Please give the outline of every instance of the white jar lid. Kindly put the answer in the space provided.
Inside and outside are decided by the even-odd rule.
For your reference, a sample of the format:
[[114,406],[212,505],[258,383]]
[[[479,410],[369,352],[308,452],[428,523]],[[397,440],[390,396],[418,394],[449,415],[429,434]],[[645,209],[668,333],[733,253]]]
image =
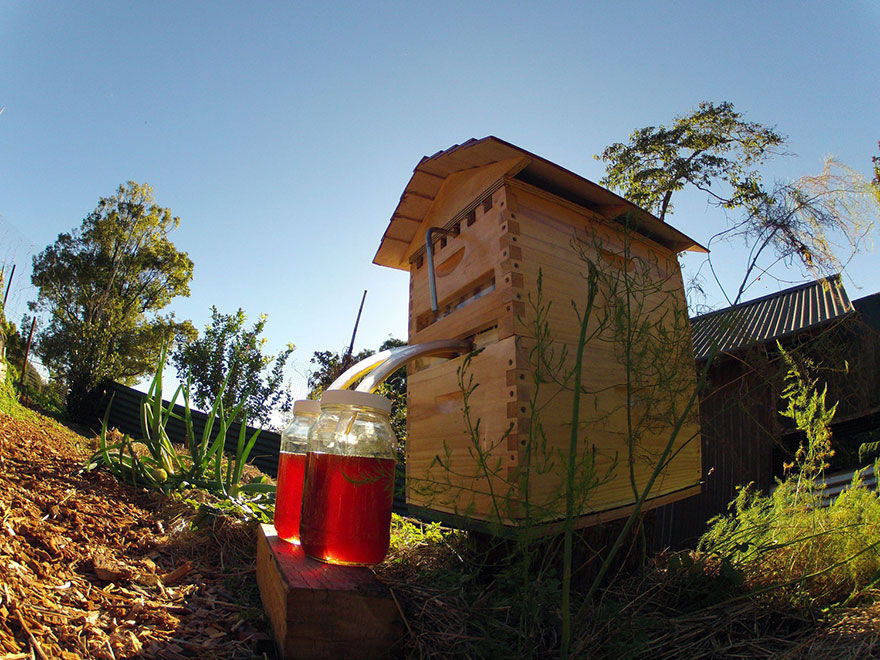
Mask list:
[[327,405],[345,405],[364,406],[378,409],[387,413],[391,412],[391,400],[381,395],[353,390],[327,390],[323,394],[320,402],[322,406]]
[[293,405],[293,411],[294,415],[303,414],[320,414],[320,400],[314,400],[306,399],[304,400],[296,400]]

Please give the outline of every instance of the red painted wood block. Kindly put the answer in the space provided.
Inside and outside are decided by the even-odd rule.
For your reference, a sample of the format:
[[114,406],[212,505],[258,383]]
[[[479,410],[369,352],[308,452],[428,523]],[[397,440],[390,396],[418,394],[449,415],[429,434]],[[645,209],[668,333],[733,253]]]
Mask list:
[[399,611],[387,586],[380,582],[369,568],[330,565],[308,558],[299,546],[287,543],[279,539],[272,525],[261,525],[258,533],[257,548],[257,579],[263,604],[272,624],[277,647],[282,658],[324,659],[363,658],[385,658],[401,637],[403,628]]

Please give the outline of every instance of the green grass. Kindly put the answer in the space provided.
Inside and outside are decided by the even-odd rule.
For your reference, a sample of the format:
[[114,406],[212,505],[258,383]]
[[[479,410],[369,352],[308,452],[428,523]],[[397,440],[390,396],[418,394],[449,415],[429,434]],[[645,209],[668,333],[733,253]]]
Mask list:
[[31,410],[24,406],[19,402],[17,393],[13,381],[14,373],[12,369],[8,369],[5,377],[0,383],[0,411],[16,419],[21,419],[30,421],[34,421],[40,417],[39,414]]

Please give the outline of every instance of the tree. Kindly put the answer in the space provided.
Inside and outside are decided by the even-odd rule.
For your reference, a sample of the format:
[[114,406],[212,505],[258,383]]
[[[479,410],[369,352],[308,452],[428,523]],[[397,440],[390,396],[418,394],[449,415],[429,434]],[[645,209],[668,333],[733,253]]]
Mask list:
[[[308,376],[309,397],[316,400],[344,370],[377,352],[370,349],[365,349],[353,356],[347,356],[331,351],[316,351],[310,361],[318,367]],[[376,393],[392,400],[391,423],[397,437],[403,444],[406,434],[406,371],[402,368],[381,384]],[[379,352],[406,345],[404,341],[391,337],[379,347]]]
[[[654,213],[662,220],[672,211],[671,196],[689,184],[709,194],[711,199],[725,208],[752,208],[766,197],[757,168],[786,140],[772,128],[745,121],[729,102],[718,103],[702,102],[695,112],[676,118],[671,128],[651,126],[635,130],[630,136],[629,144],[615,143],[607,147],[598,158],[608,163],[606,176],[599,182],[621,193],[625,198]],[[716,183],[727,183],[729,190],[720,191],[712,186]]]
[[[874,156],[872,160],[874,168],[874,177],[872,181],[872,184],[874,188],[874,193],[877,198],[879,204],[880,202],[880,157]],[[880,142],[878,142],[878,147],[880,147]]]
[[735,297],[737,301],[748,287],[754,271],[758,277],[769,272],[776,263],[800,264],[816,277],[827,276],[844,271],[848,263],[870,240],[878,210],[877,202],[870,183],[855,171],[829,158],[820,174],[801,177],[791,182],[777,182],[762,200],[736,221],[710,239],[709,246],[719,240],[743,239],[750,250],[747,270]]
[[179,343],[172,354],[172,361],[182,382],[188,381],[196,404],[206,410],[210,408],[220,393],[224,380],[229,376],[222,398],[224,409],[228,410],[244,399],[248,419],[269,427],[273,410],[284,412],[290,410],[292,403],[290,394],[284,387],[284,367],[295,346],[289,343],[277,356],[264,355],[262,351],[267,339],[261,337],[267,318],[264,314],[249,328],[245,328],[246,315],[240,307],[233,315],[222,314],[212,305],[212,316],[201,337]]
[[66,387],[68,412],[73,418],[88,422],[90,413],[84,405],[87,393],[106,378],[130,385],[152,369],[161,344],[176,335],[187,335],[193,332],[190,322],[176,323],[173,315],[162,316],[158,314],[175,296],[188,296],[194,264],[187,254],[176,249],[167,234],[180,223],[170,210],[156,205],[151,186],[130,181],[118,188],[114,196],[102,198],[94,211],[87,216],[77,230],[59,235],[56,241],[33,259],[32,282],[40,292],[37,302],[29,305],[32,311],[43,311],[49,315],[47,326],[39,333],[37,350],[45,365],[60,378]]
[[831,159],[820,174],[786,182],[777,182],[769,189],[764,187],[759,168],[786,140],[772,128],[744,120],[731,103],[701,102],[697,110],[676,118],[671,128],[651,126],[633,131],[629,143],[614,143],[597,156],[608,163],[607,173],[600,181],[647,210],[657,213],[662,221],[673,210],[672,195],[689,184],[707,193],[716,204],[733,211],[731,223],[713,236],[708,242],[743,240],[749,250],[747,271],[734,295],[728,295],[714,270],[711,257],[706,261],[729,304],[735,304],[754,281],[778,263],[801,264],[817,276],[841,271],[872,232],[875,212],[870,185],[854,171]]

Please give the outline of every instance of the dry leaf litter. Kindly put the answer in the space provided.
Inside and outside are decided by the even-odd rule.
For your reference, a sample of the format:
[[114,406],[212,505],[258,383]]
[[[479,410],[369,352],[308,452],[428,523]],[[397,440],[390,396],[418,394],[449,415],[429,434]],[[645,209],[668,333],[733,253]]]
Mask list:
[[82,444],[84,439],[43,416],[19,421],[0,412],[0,660],[98,658],[112,660],[127,658],[274,658],[269,630],[259,606],[253,563],[254,527],[217,517],[199,531],[189,530],[196,508],[119,482],[104,470],[82,471],[89,452]]

